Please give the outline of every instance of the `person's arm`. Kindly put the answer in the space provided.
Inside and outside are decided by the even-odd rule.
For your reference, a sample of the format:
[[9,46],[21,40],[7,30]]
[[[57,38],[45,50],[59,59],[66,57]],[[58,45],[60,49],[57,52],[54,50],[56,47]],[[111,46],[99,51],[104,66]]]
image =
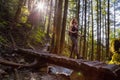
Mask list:
[[77,31],[75,31],[67,30],[71,33],[77,33]]
[[72,27],[71,26],[69,30],[68,31],[68,32],[73,33],[77,33],[77,31],[72,31]]

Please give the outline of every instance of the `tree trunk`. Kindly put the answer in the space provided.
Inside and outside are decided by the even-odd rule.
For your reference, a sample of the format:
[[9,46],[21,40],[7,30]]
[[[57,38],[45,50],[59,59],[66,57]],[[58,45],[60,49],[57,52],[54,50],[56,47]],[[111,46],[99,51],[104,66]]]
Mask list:
[[108,20],[107,26],[108,24],[108,40],[107,45],[108,43],[107,48],[108,57],[110,57],[109,44],[110,35],[109,37],[110,33],[110,0],[108,0],[108,16],[107,14],[108,18],[107,20]]
[[115,7],[115,2],[117,1],[114,1],[114,38],[116,38],[116,18]]
[[15,19],[15,22],[18,22],[19,20],[19,18],[21,13],[21,9],[23,5],[24,1],[25,0],[19,0],[18,7],[17,11],[16,11],[14,19]]
[[99,0],[99,2],[100,14],[99,12],[100,17],[99,26],[100,24],[99,33],[99,42],[100,40],[99,44],[100,48],[100,53],[98,58],[101,62],[101,54],[102,56],[101,52],[102,52],[101,46],[102,48],[101,36],[101,23],[102,25],[101,21],[102,17],[101,19],[101,12],[102,14],[101,9],[102,11],[101,4],[101,0]]
[[57,19],[56,14],[57,16],[57,12],[58,0],[55,0],[54,12],[54,16],[53,27],[53,31],[51,43],[50,52],[54,53],[55,51],[54,52],[55,48],[55,44],[57,43],[55,43],[56,39],[55,32],[56,32],[56,28],[57,24],[56,26],[57,22],[56,21]]
[[83,57],[86,58],[86,29],[87,25],[86,27],[87,22],[86,24],[87,17],[86,19],[87,13],[87,0],[85,0],[84,4],[85,2],[85,13],[84,26],[84,37],[83,50]]
[[95,59],[94,58],[94,27],[93,14],[93,1],[91,0],[91,9],[92,21],[92,47],[91,56],[91,60]]
[[[81,22],[81,33],[82,35],[84,31],[83,30],[83,26],[84,14],[84,0],[81,2],[83,2],[82,5],[82,10],[81,17],[82,15]],[[84,56],[83,49],[83,40],[84,39],[80,38],[79,45],[80,46],[79,50],[79,54],[81,54],[81,56]]]
[[100,57],[101,53],[100,47],[101,43],[100,38],[100,13],[99,8],[100,10],[99,6],[100,8],[99,4],[100,4],[99,0],[97,0],[97,47],[96,60],[100,61]]
[[65,45],[65,36],[66,26],[67,16],[68,4],[68,0],[65,0],[64,5],[64,12],[63,19],[62,26],[61,39],[60,45],[61,49],[60,47],[60,54],[63,50]]
[[52,4],[53,0],[50,0],[50,6],[49,13],[48,20],[47,33],[48,38],[49,36],[50,26],[51,20],[52,8]]
[[109,40],[110,28],[110,15],[109,17],[110,13],[110,9],[109,11],[110,5],[110,0],[107,0],[108,2],[107,15],[107,35],[106,44],[107,42],[106,47],[106,57],[109,58],[110,57],[109,48]]
[[80,0],[77,0],[77,7],[76,5],[77,9],[77,15],[76,15],[78,22],[78,26],[79,24],[80,19],[79,21],[80,16],[79,18],[80,10]]
[[55,46],[55,50],[54,50],[56,54],[60,53],[60,45],[61,33],[62,25],[61,27],[62,21],[62,8],[63,0],[62,0],[58,2],[58,5],[56,17],[56,26],[55,39],[56,39],[55,43],[56,41]]

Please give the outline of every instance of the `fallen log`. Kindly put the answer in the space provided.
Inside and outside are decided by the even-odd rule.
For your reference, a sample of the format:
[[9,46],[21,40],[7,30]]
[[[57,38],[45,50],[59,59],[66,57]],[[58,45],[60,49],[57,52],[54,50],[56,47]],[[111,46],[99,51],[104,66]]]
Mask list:
[[25,55],[30,55],[30,56],[32,55],[35,59],[35,57],[39,59],[41,61],[45,61],[43,62],[48,63],[54,64],[56,65],[65,67],[71,69],[78,71],[81,71],[85,77],[86,79],[84,80],[120,80],[119,77],[120,71],[120,67],[117,65],[112,65],[101,62],[95,61],[91,61],[80,59],[71,59],[66,57],[60,56],[54,54],[44,53],[43,52],[41,53],[31,50],[27,49],[20,49],[16,50],[17,53]]

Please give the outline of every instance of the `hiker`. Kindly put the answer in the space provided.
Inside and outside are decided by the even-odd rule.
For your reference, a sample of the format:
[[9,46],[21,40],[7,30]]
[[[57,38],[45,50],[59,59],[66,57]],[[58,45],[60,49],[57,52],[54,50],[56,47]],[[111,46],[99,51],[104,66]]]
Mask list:
[[71,59],[74,52],[77,56],[77,59],[83,58],[79,55],[78,48],[78,36],[82,36],[78,34],[78,24],[77,19],[75,19],[75,18],[71,20],[70,25],[70,29],[67,31],[69,31],[69,35],[71,39],[72,43],[72,47],[70,57]]

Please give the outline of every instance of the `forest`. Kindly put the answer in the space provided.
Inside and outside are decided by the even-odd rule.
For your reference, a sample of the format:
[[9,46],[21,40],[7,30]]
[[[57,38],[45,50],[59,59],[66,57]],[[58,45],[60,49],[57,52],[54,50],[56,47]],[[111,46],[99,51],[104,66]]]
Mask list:
[[120,80],[120,40],[120,0],[0,0],[0,80]]

